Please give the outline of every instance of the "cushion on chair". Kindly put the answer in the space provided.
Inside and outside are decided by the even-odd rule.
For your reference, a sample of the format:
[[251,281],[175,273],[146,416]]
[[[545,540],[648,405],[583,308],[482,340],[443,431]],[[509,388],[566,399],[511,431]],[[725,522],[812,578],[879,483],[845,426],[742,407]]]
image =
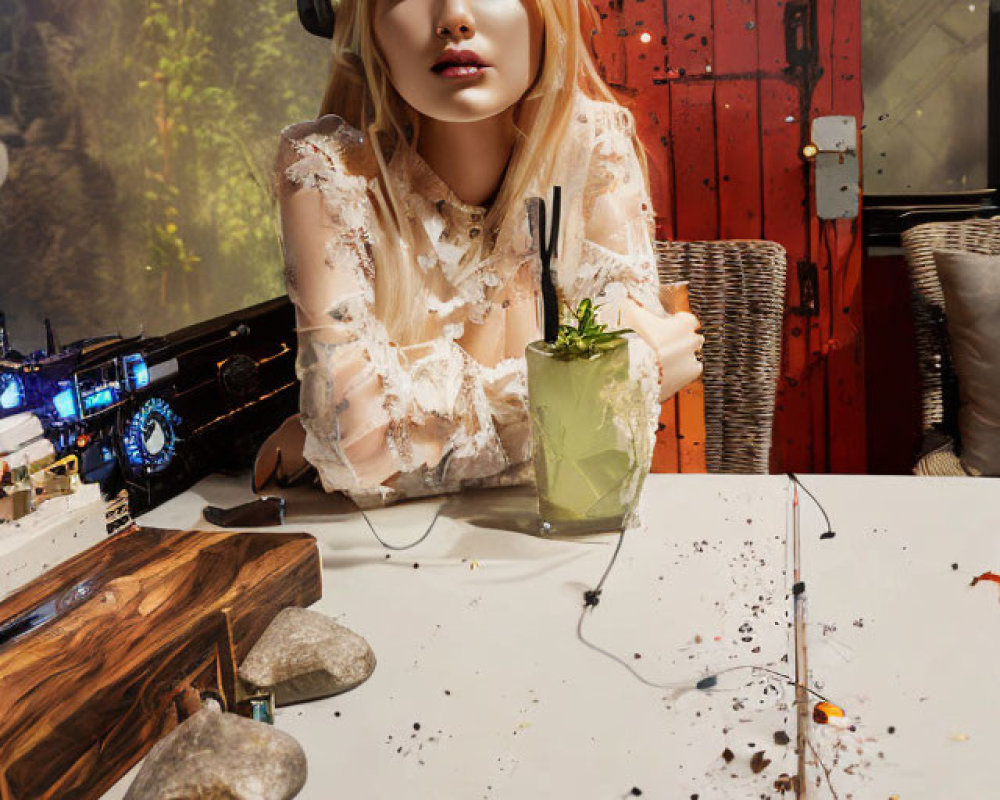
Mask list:
[[924,430],[940,425],[949,434],[957,434],[957,398],[950,385],[953,371],[947,339],[945,304],[933,254],[940,251],[966,252],[992,256],[1000,254],[1000,218],[923,223],[903,232],[902,241],[911,275],[913,292],[912,299],[918,362],[922,385]]
[[1000,334],[1000,257],[963,252],[945,251],[934,254],[947,310],[947,324],[953,359],[959,387],[959,430],[961,438],[960,460],[970,471],[1000,477]]

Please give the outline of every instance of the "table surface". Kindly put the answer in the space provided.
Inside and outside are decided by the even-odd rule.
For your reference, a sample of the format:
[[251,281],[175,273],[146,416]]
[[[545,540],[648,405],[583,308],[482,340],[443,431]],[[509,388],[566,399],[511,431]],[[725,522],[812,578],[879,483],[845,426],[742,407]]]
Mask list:
[[[309,760],[309,780],[299,798],[589,798],[657,797],[742,798],[781,797],[774,780],[797,771],[794,685],[795,642],[792,607],[791,484],[785,476],[649,475],[640,506],[642,528],[628,532],[598,607],[582,615],[582,593],[596,584],[613,554],[616,535],[556,541],[528,535],[536,526],[533,493],[521,487],[420,500],[368,513],[383,538],[398,545],[418,538],[440,507],[441,513],[429,538],[411,551],[389,552],[376,542],[361,515],[336,497],[300,492],[290,498],[285,530],[306,530],[318,538],[323,562],[324,598],[314,606],[368,639],[379,663],[368,682],[340,696],[277,710],[276,726],[298,738]],[[845,708],[854,730],[809,724],[807,797],[840,798],[979,798],[990,775],[1000,703],[996,682],[1000,586],[970,578],[1000,566],[1000,483],[994,480],[802,475],[801,480],[824,505],[837,535],[823,540],[820,511],[803,495],[800,556],[808,617],[805,629],[812,688]],[[200,514],[205,504],[231,506],[250,498],[247,480],[213,476],[139,520],[160,527],[209,527]],[[123,798],[135,769],[105,796]],[[719,675],[710,689],[695,688],[707,675]],[[782,731],[792,743],[775,743]]]

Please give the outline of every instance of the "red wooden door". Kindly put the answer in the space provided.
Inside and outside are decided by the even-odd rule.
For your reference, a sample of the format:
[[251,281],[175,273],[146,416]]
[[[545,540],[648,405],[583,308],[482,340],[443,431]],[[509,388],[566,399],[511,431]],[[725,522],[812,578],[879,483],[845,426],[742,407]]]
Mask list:
[[860,0],[596,0],[603,27],[593,38],[593,50],[608,83],[633,111],[648,154],[659,238],[690,240],[730,238],[774,240],[787,248],[789,261],[782,363],[771,462],[772,471],[865,472],[864,368],[862,351],[861,256],[859,220],[821,221],[815,217],[813,165],[801,152],[811,141],[811,123],[815,117],[833,115],[862,117]]

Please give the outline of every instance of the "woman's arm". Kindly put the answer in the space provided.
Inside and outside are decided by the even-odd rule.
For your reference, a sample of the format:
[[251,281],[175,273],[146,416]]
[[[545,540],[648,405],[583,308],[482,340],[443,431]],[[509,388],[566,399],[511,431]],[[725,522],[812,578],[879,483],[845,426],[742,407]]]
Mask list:
[[[318,133],[299,130],[282,136],[278,160],[278,192],[286,267],[286,284],[297,313],[298,352],[296,368],[301,385],[300,421],[304,436],[303,457],[317,468],[327,491],[371,489],[389,484],[394,476],[426,466],[432,468],[447,462],[473,462],[477,470],[501,471],[507,464],[474,363],[452,342],[441,339],[406,348],[397,347],[374,312],[374,267],[370,247],[376,234],[366,178],[346,170],[353,128],[340,127]],[[331,126],[330,117],[316,123]]]
[[651,201],[644,186],[641,169],[631,141],[634,122],[629,112],[604,105],[605,113],[598,115],[594,123],[595,140],[592,148],[585,192],[584,217],[584,239],[577,264],[568,283],[569,302],[576,303],[585,296],[594,297],[599,305],[598,315],[611,325],[633,328],[653,350],[660,369],[660,402],[664,401],[700,375],[703,367],[695,356],[705,340],[696,331],[699,321],[689,313],[667,314],[659,299],[659,281],[653,244],[655,224]]

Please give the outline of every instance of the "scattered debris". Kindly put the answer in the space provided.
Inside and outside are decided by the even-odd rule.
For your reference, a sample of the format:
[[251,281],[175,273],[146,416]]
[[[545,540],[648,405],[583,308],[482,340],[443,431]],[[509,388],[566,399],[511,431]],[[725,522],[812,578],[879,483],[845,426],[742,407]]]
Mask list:
[[732,751],[727,746],[722,753],[722,758],[727,764],[733,761],[735,757]]
[[782,773],[774,782],[774,789],[781,794],[789,792],[793,792],[798,796],[798,776],[792,776],[786,773]]
[[[823,701],[816,704],[813,711],[813,718],[816,723],[821,724],[828,724],[831,718],[837,718],[841,719],[845,718],[845,713],[843,709],[827,701]],[[894,729],[890,728],[890,734]]]
[[989,581],[994,582],[1000,585],[1000,575],[997,574],[991,571],[987,571],[978,576],[974,577],[969,586],[975,586],[982,581]]
[[717,676],[712,675],[698,681],[696,688],[700,690],[706,690],[717,685]]
[[761,750],[754,753],[750,762],[751,769],[754,774],[758,774],[764,770],[771,762],[771,760],[765,757],[765,751]]
[[782,730],[779,730],[774,733],[773,737],[775,744],[782,745],[786,745],[790,743],[790,738],[786,732]]

